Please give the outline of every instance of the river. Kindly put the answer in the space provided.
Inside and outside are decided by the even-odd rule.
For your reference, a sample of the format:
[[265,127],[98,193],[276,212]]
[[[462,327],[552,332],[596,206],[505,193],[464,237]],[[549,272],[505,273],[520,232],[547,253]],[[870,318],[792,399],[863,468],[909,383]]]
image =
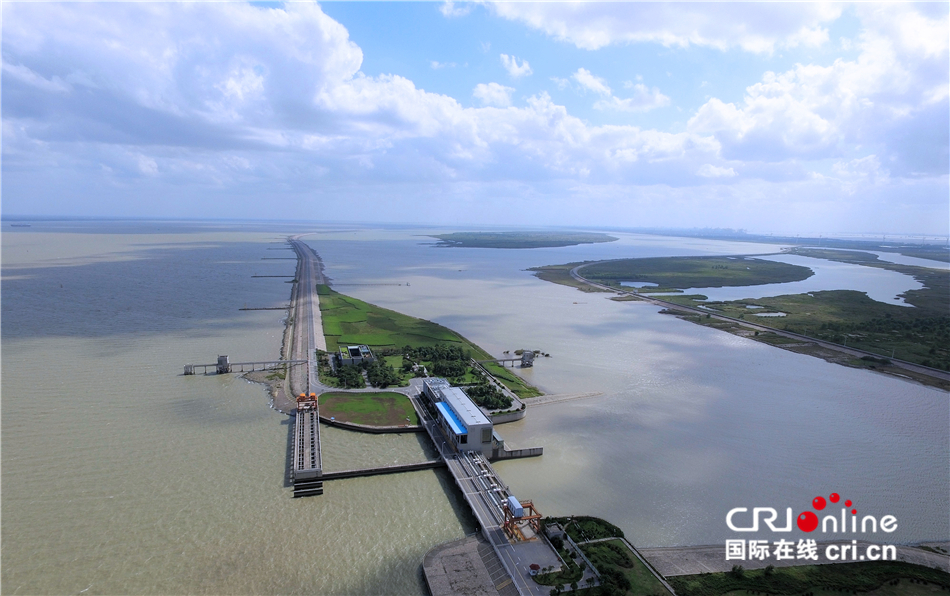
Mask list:
[[[430,546],[474,531],[474,523],[443,470],[329,482],[322,497],[293,500],[285,480],[289,419],[270,409],[264,389],[234,375],[182,377],[182,364],[211,362],[225,352],[235,360],[272,360],[279,352],[284,312],[237,309],[286,304],[290,287],[283,279],[250,275],[293,275],[294,262],[278,241],[301,226],[143,222],[39,222],[2,235],[2,589],[3,593],[164,594],[417,594],[423,592],[418,565]],[[817,495],[836,490],[870,513],[897,515],[900,525],[891,542],[946,539],[950,456],[947,393],[895,379],[833,365],[657,314],[656,306],[619,302],[540,281],[522,270],[530,266],[600,258],[759,252],[772,246],[624,234],[617,243],[525,251],[433,248],[430,230],[328,227],[305,239],[319,252],[339,291],[449,326],[493,353],[521,347],[549,351],[525,376],[550,393],[599,392],[598,397],[531,408],[526,420],[498,427],[509,444],[546,447],[542,458],[501,463],[496,467],[521,499],[531,498],[544,514],[588,513],[609,518],[641,546],[717,543],[726,536],[724,513],[734,506],[804,507]],[[324,428],[323,449],[326,469],[415,461],[430,455],[420,436],[371,436]],[[342,285],[410,282],[409,286]]]

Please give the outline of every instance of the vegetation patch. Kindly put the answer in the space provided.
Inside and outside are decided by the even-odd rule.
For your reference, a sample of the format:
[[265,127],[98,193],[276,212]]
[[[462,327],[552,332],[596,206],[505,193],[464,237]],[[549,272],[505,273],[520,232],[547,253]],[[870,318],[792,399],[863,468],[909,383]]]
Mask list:
[[743,570],[739,565],[731,572],[668,577],[667,581],[672,585],[678,596],[720,596],[726,594],[747,594],[798,595],[821,596],[845,593],[851,594],[882,591],[891,594],[922,594],[946,590],[950,592],[950,573],[907,563],[891,561],[879,561],[775,568],[771,567],[759,570]]
[[486,248],[517,249],[574,246],[572,245],[599,243],[616,241],[618,238],[602,233],[572,232],[460,232],[433,236],[441,241],[435,246]]
[[[891,357],[939,369],[950,370],[950,314],[950,301],[945,296],[942,317],[939,311],[922,300],[921,305],[910,308],[883,303],[869,298],[865,293],[848,290],[835,290],[748,300],[706,303],[720,314],[780,330],[785,330],[810,337],[875,353],[878,357],[867,357],[857,364],[862,366],[880,368],[890,365]],[[699,304],[685,297],[666,298],[672,302],[695,306]],[[784,317],[759,317],[754,314],[784,312]],[[776,338],[775,343],[788,343],[793,340]],[[753,311],[749,309],[750,305],[764,307]],[[908,291],[907,302],[916,298]]]
[[419,425],[418,417],[408,397],[399,393],[388,392],[356,393],[330,392],[319,395],[319,404],[321,416],[342,421],[373,426],[382,426]]
[[649,288],[649,293],[666,289],[683,289],[701,287],[724,287],[757,285],[798,281],[806,279],[814,274],[811,268],[750,257],[718,257],[681,257],[626,259],[601,262],[584,266],[579,272],[583,277],[605,285],[620,286],[620,282],[643,282],[657,284],[656,288]]
[[606,538],[624,538],[624,533],[620,528],[602,519],[589,516],[573,516],[569,517],[551,517],[542,519],[542,525],[550,523],[557,523],[576,543]]
[[[324,330],[329,354],[320,354],[320,379],[326,384],[339,387],[356,388],[365,386],[363,369],[372,385],[379,387],[406,385],[412,377],[425,375],[444,376],[456,385],[478,385],[486,382],[478,372],[472,369],[469,359],[486,360],[494,358],[476,345],[451,330],[436,323],[395,312],[336,292],[326,285],[317,285]],[[328,355],[339,352],[339,346],[368,345],[380,361],[367,366],[342,367],[334,373]],[[489,364],[485,367],[513,393],[523,398],[541,395],[539,391],[519,377],[496,365]]]
[[[827,248],[797,248],[791,249],[793,254],[891,270],[915,277],[925,288],[905,292],[901,297],[914,308],[879,302],[860,292],[848,290],[823,291],[750,300],[706,303],[706,296],[665,294],[663,300],[753,323],[871,352],[878,355],[870,359],[846,358],[841,355],[810,349],[809,353],[839,363],[912,378],[931,385],[947,388],[946,381],[921,373],[909,372],[891,365],[892,358],[950,371],[950,272],[946,271],[884,262],[871,253]],[[599,283],[619,288],[619,281],[647,281],[660,284],[659,290],[673,290],[704,286],[714,287],[795,281],[809,277],[811,269],[748,257],[705,257],[695,258],[630,259],[590,264],[580,270],[583,276]],[[718,328],[785,348],[800,342],[765,332],[754,332],[737,324],[718,320],[709,315],[698,315],[669,310],[664,311],[696,323]],[[582,284],[568,275],[579,263],[537,268],[539,278],[561,284],[566,276],[574,284]],[[940,252],[926,251],[931,259]],[[786,316],[755,316],[782,313]]]
[[669,596],[669,592],[646,565],[642,563],[623,541],[619,540],[585,544],[580,547],[591,563],[600,572],[602,579],[602,584],[599,594],[628,594],[642,596],[664,595]]
[[560,265],[552,265],[530,268],[527,270],[534,272],[535,277],[545,281],[575,288],[585,292],[606,292],[609,290],[605,290],[591,286],[584,282],[576,280],[570,275],[570,271],[576,267],[587,262],[574,262]]

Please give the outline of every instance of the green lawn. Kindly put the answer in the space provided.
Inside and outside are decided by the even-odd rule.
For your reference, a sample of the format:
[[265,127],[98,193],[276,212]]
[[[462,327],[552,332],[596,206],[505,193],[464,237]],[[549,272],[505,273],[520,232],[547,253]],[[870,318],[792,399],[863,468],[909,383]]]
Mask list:
[[408,424],[419,425],[418,417],[408,397],[403,394],[392,392],[350,393],[344,392],[328,392],[319,396],[319,404],[321,416],[328,417],[334,417],[338,420],[374,426],[396,426]]
[[616,592],[640,596],[663,595],[669,596],[670,592],[666,588],[626,545],[623,540],[614,540],[583,545],[581,549],[595,567],[603,574],[609,569],[613,569],[625,576],[630,585],[629,589],[624,592]]
[[884,561],[775,568],[771,575],[762,570],[746,571],[739,577],[732,573],[714,573],[686,576],[675,576],[667,578],[679,596],[721,596],[725,594],[748,594],[756,592],[784,596],[811,594],[817,596],[827,596],[861,592],[891,596],[927,594],[950,590],[950,574],[930,568],[900,562]]
[[394,349],[409,345],[414,347],[434,345],[438,343],[453,343],[470,347],[474,353],[485,354],[481,349],[468,342],[452,331],[438,324],[379,307],[339,293],[322,284],[318,289],[322,319],[328,352],[333,353],[341,346],[364,344],[376,351],[388,348]]
[[[339,293],[324,284],[317,287],[328,353],[338,352],[340,346],[366,344],[379,356],[385,356],[387,363],[391,364],[405,381],[412,375],[401,373],[402,358],[398,355],[404,346],[419,347],[447,344],[461,347],[466,350],[478,361],[494,358],[476,345],[453,331],[436,323],[395,312]],[[539,391],[516,375],[499,366],[488,365],[489,370],[506,386],[517,395],[524,398],[542,395]],[[476,378],[467,372],[462,382],[475,382]],[[425,362],[430,371],[432,362]],[[326,377],[325,371],[320,378]]]
[[593,264],[582,268],[578,273],[588,279],[609,285],[617,285],[621,282],[641,282],[657,284],[658,288],[675,289],[684,289],[696,287],[713,287],[744,286],[805,280],[813,274],[812,270],[806,267],[748,257],[736,256],[732,257],[681,257],[622,259]]

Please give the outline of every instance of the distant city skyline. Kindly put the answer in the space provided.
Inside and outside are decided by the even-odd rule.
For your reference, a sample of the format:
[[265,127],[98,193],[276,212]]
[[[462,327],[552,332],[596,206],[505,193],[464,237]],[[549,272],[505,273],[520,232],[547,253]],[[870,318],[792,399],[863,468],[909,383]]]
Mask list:
[[433,2],[3,3],[3,90],[2,215],[288,219],[432,224],[467,227],[483,225],[643,228],[736,228],[755,233],[948,235],[950,231],[950,16],[949,4],[685,3],[437,3]]

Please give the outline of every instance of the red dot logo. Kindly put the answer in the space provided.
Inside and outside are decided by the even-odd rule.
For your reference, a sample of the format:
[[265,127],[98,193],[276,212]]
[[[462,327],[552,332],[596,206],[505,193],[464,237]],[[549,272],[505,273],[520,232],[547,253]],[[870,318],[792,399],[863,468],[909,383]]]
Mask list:
[[813,512],[807,511],[800,514],[796,520],[798,528],[802,531],[808,533],[813,531],[817,528],[819,521],[817,516]]
[[812,504],[814,509],[819,510],[823,510],[826,506],[826,502],[824,498],[820,496],[813,498]]
[[857,513],[856,509],[852,509],[851,512],[854,515],[858,514]]
[[852,505],[852,501],[850,500],[846,500],[845,503],[845,507],[851,507]]
[[829,497],[829,499],[832,503],[836,503],[840,500],[840,496],[836,493],[832,493]]

